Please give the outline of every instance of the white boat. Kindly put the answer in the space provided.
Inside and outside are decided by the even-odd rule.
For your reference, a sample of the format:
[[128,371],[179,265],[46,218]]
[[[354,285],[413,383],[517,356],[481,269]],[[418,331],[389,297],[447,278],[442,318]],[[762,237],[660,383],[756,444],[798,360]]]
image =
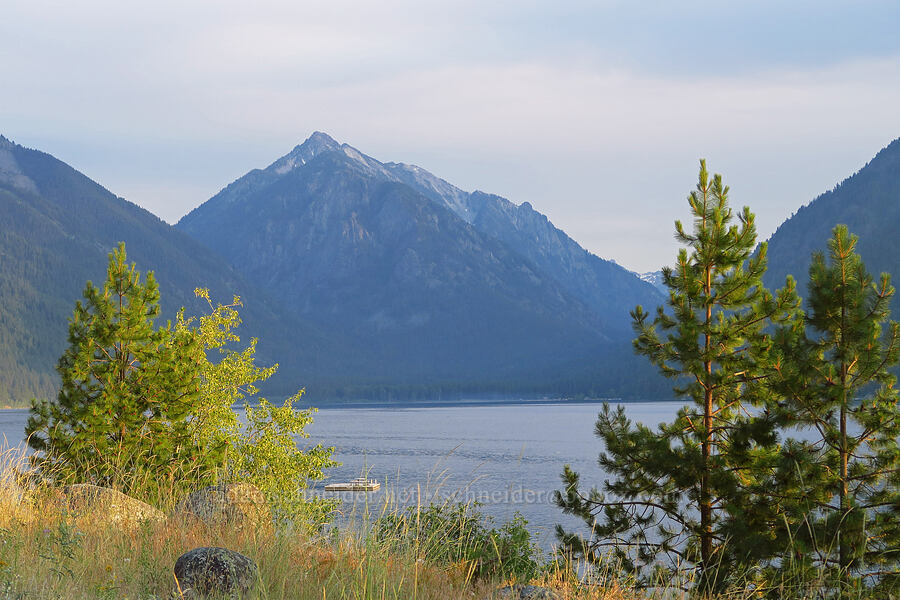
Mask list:
[[366,477],[359,477],[350,482],[329,484],[324,487],[325,491],[356,491],[369,492],[378,490],[382,485],[376,480],[371,480]]

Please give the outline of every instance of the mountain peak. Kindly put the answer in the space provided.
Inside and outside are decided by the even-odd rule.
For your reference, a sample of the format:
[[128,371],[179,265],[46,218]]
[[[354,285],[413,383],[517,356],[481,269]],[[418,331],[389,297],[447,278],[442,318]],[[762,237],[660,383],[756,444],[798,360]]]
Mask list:
[[304,143],[296,147],[298,148],[305,147],[309,149],[325,149],[332,150],[340,147],[340,144],[333,138],[324,132],[318,131],[314,131]]
[[332,151],[338,150],[342,147],[337,141],[325,133],[316,130],[309,138],[301,144],[296,146],[292,151],[275,162],[268,168],[273,170],[280,175],[288,172],[299,166],[303,165],[320,154]]
[[298,145],[288,154],[279,159],[265,170],[280,176],[303,166],[320,155],[333,152],[339,153],[349,160],[349,163],[369,175],[376,175],[389,179],[393,179],[382,163],[368,156],[346,143],[342,144],[323,132],[316,131],[302,144]]

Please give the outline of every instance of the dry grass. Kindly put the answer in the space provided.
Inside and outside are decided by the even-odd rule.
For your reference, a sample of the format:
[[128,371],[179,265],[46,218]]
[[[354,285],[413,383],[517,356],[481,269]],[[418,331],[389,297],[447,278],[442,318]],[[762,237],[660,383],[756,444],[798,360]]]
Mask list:
[[[60,491],[46,485],[31,485],[25,490],[17,476],[27,464],[20,450],[0,450],[0,599],[179,599],[172,569],[179,555],[198,547],[219,545],[251,557],[259,567],[258,599],[467,600],[487,599],[507,581],[473,579],[474,565],[463,561],[450,564],[430,562],[424,551],[373,537],[366,527],[347,526],[343,532],[317,537],[282,530],[211,527],[174,518],[129,529],[112,525],[108,519],[73,519],[65,510]],[[529,583],[554,589],[564,600],[684,600],[692,596],[671,587],[672,581],[662,581],[654,591],[635,590],[612,564],[603,572],[593,574],[600,584],[588,585],[570,569],[556,567]],[[788,584],[768,596],[794,599],[819,598],[824,586]],[[749,584],[707,600],[747,600],[758,597]],[[159,507],[170,514],[177,497]],[[361,521],[370,522],[366,513]]]
[[[186,551],[203,546],[223,546],[250,556],[259,566],[260,578],[257,594],[259,599],[280,598],[301,600],[326,598],[443,600],[487,598],[503,581],[472,582],[468,565],[434,565],[422,560],[414,552],[398,553],[364,535],[344,534],[318,539],[281,532],[262,533],[225,528],[215,528],[173,520],[129,530],[105,525],[87,526],[66,516],[57,491],[43,486],[31,486],[26,492],[15,477],[25,464],[20,451],[0,451],[0,598],[43,599],[74,598],[179,598],[171,570],[177,558]],[[618,590],[582,589],[569,577],[557,572],[536,583],[556,587],[565,599],[620,600],[636,597]]]

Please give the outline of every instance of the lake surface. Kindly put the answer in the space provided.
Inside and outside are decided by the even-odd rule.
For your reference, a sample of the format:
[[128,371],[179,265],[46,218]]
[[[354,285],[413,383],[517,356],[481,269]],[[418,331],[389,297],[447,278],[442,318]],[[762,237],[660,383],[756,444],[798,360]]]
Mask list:
[[[392,508],[448,498],[465,502],[480,501],[482,512],[493,516],[498,525],[520,512],[529,522],[529,527],[544,548],[551,547],[554,527],[558,522],[571,529],[579,528],[581,521],[565,516],[552,502],[553,491],[561,488],[560,475],[566,462],[581,474],[584,485],[600,485],[604,477],[595,460],[602,446],[592,432],[601,403],[540,401],[506,402],[471,402],[455,403],[332,405],[319,410],[307,431],[311,437],[300,441],[301,446],[320,443],[336,448],[334,456],[343,465],[328,471],[329,480],[317,484],[317,493],[325,483],[347,481],[366,473],[383,484],[379,491],[368,494],[341,494],[346,512],[379,511],[386,503]],[[672,419],[682,402],[641,402],[625,404],[630,419],[652,425]],[[28,410],[0,410],[0,438],[15,446],[23,442],[23,432]]]

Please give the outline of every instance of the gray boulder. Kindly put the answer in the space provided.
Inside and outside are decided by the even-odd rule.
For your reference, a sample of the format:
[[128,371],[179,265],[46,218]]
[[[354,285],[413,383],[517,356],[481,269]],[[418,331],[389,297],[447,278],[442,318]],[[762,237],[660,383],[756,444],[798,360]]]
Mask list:
[[496,593],[494,597],[499,599],[518,600],[562,600],[562,597],[554,591],[544,587],[529,585],[520,585],[507,586],[499,589]]
[[235,551],[217,547],[200,547],[184,553],[177,559],[173,571],[178,592],[185,598],[197,599],[212,596],[219,598],[246,598],[253,590],[258,580],[258,568],[254,561],[248,557]]
[[225,525],[239,529],[265,530],[272,526],[272,517],[267,500],[260,490],[251,484],[241,483],[229,483],[210,486],[194,492],[178,503],[175,509],[176,516],[197,519],[210,527]]

